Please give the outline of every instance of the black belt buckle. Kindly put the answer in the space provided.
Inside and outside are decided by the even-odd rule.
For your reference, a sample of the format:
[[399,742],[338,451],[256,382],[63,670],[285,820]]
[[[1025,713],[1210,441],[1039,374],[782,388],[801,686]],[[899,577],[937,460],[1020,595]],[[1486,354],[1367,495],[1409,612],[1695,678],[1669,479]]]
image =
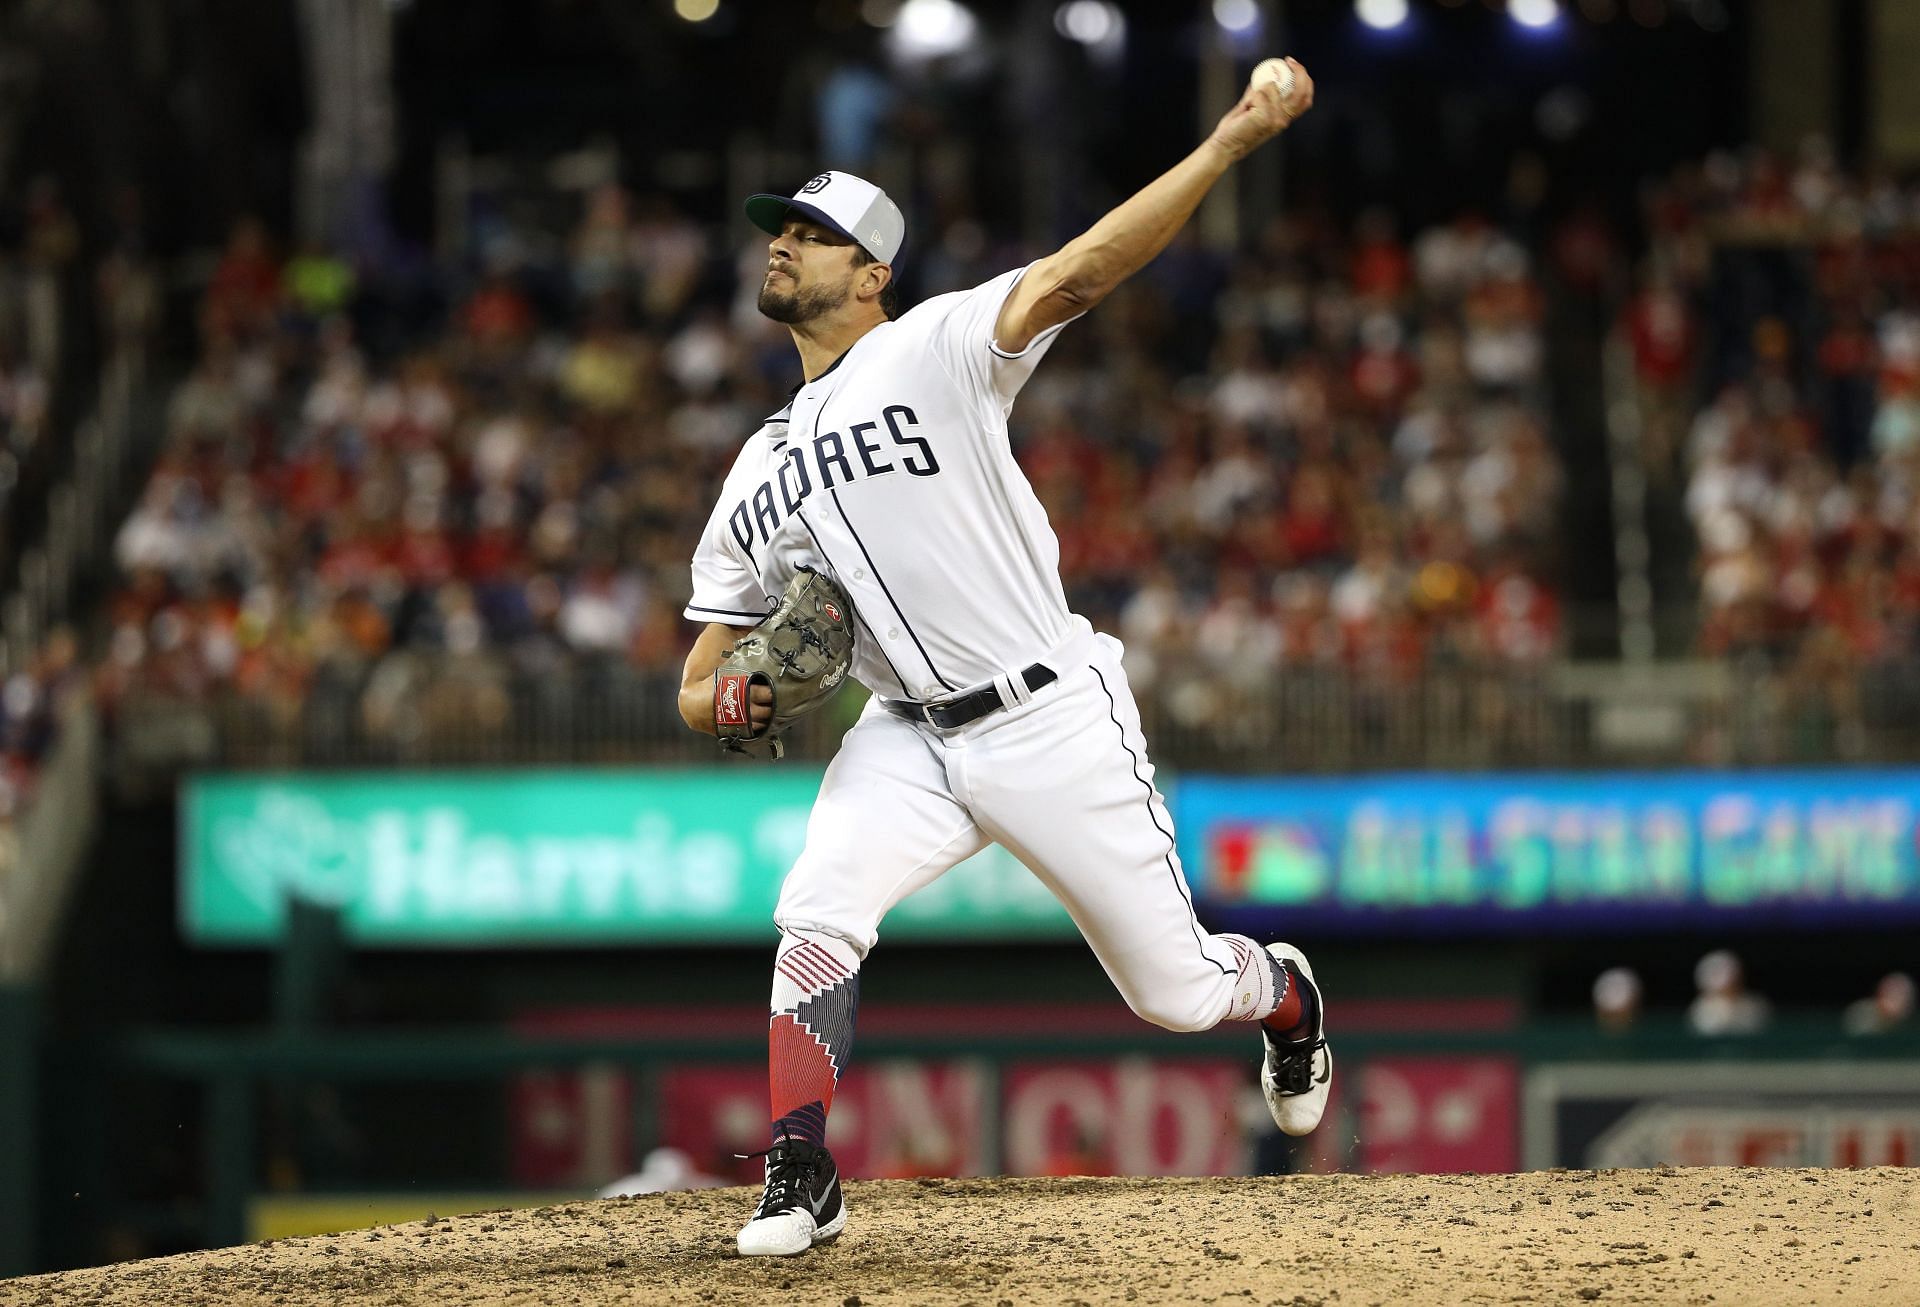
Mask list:
[[989,686],[940,703],[920,706],[926,721],[937,729],[953,730],[971,723],[1003,706],[996,688]]
[[964,708],[969,706],[972,696],[968,696],[966,700],[927,706],[924,711],[929,724],[939,729],[950,730],[966,724],[974,719],[974,715],[964,712]]

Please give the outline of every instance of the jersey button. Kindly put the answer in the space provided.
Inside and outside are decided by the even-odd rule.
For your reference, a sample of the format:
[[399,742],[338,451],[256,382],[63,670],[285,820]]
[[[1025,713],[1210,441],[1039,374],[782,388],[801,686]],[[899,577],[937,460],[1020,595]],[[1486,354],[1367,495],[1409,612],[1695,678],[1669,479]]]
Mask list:
[[855,579],[860,580],[866,579],[867,573],[863,567],[855,570],[854,575]]
[[891,628],[888,633],[888,638],[894,640],[900,639],[901,631],[897,628]]

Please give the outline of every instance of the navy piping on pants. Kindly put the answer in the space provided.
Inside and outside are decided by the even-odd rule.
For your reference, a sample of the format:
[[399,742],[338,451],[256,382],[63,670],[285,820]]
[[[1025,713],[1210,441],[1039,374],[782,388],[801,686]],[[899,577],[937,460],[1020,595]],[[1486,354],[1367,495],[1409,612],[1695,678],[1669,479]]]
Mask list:
[[1186,884],[1173,862],[1174,836],[1160,824],[1152,805],[1154,794],[1152,785],[1140,774],[1139,757],[1124,740],[1124,727],[1117,719],[1117,703],[1097,667],[1089,665],[1109,700],[1111,719],[1120,733],[1122,744],[1132,760],[1133,773],[1146,790],[1149,815],[1154,825],[1167,840],[1168,846],[1164,859],[1170,875],[1189,910],[1190,927],[1203,957],[1225,975],[1232,976],[1236,974],[1234,969],[1223,965],[1205,953],[1200,930]]

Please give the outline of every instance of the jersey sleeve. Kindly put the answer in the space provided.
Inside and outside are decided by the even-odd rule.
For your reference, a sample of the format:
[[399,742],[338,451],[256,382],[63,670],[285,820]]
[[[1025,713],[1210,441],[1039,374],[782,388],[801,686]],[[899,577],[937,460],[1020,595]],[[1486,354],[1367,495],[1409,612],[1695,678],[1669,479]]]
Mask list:
[[1002,412],[1008,409],[1066,323],[1060,323],[1038,334],[1019,352],[1002,349],[993,338],[999,314],[1012,290],[1029,268],[1023,267],[1009,271],[968,291],[937,297],[920,307],[934,320],[928,323],[931,348],[952,376],[984,397],[990,395]]
[[766,615],[769,607],[757,573],[741,553],[729,530],[726,511],[732,497],[723,493],[700,539],[692,559],[692,595],[682,615],[697,622],[745,626],[757,625]]

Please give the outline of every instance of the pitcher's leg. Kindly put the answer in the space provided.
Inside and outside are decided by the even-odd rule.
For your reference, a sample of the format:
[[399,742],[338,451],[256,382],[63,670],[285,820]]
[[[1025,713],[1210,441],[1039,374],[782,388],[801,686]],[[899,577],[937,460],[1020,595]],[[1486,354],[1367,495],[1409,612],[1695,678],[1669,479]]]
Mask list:
[[877,940],[880,920],[893,905],[985,846],[988,839],[950,789],[943,759],[920,730],[871,706],[848,733],[824,777],[809,818],[804,848],[783,883],[774,921],[783,931],[812,931],[844,939],[862,960]]
[[1262,946],[1246,936],[1208,933],[1199,925],[1180,866],[1170,813],[1155,787],[1138,716],[1114,643],[1103,637],[1087,666],[1060,677],[1059,698],[1012,717],[999,729],[982,732],[967,760],[966,793],[983,828],[1020,856],[1065,904],[1117,987],[1138,1014],[1170,1029],[1198,1031],[1224,1020],[1260,1021],[1266,1057],[1261,1081],[1276,1120],[1289,1134],[1310,1131],[1325,1108],[1330,1072],[1319,994],[1303,954],[1287,945]]
[[976,816],[991,836],[1017,854],[1064,904],[1122,995],[1141,1017],[1173,1030],[1200,1030],[1227,1019],[1257,1019],[1273,1012],[1285,995],[1285,976],[1258,944],[1244,936],[1211,934],[1197,920],[1179,860],[1171,817],[1153,782],[1153,769],[1117,659],[1103,658],[1061,676],[1056,702],[1036,701],[1033,710],[983,735],[968,751],[966,780]]
[[918,730],[872,710],[849,732],[825,776],[809,820],[805,847],[785,880],[775,917],[782,939],[775,958],[769,1031],[770,1147],[763,1198],[737,1240],[741,1255],[790,1255],[839,1235],[847,1215],[836,1166],[825,1146],[826,1124],[839,1074],[847,1065],[857,1014],[860,965],[877,938],[879,920],[892,905],[982,847],[986,839],[949,790],[943,763]]
[[736,1237],[741,1256],[794,1255],[838,1236],[847,1220],[839,1174],[824,1143],[827,1117],[840,1070],[850,1050],[858,997],[859,954],[841,937],[815,932],[783,930],[774,970],[769,1031],[769,1076],[773,1139],[766,1156],[764,1190],[752,1216]]
[[877,937],[879,920],[892,905],[983,846],[985,837],[949,791],[943,762],[916,728],[883,714],[869,713],[849,732],[826,774],[812,810],[804,849],[784,881],[774,920],[783,934],[774,967],[769,1043],[772,1135],[824,1145],[826,1112],[853,1038],[861,963]]
[[826,1120],[839,1075],[850,1054],[858,1005],[860,958],[850,945],[838,937],[805,930],[783,932],[774,967],[769,1034],[769,1077],[773,1143],[786,1139],[802,1140],[817,1147],[824,1146]]

